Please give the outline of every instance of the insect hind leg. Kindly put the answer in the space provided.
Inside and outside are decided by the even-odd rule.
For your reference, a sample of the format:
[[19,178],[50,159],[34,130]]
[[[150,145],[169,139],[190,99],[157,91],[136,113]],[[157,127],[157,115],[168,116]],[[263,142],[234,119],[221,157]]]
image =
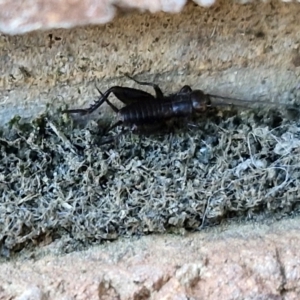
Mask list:
[[98,91],[101,96],[101,98],[97,101],[89,108],[90,112],[90,113],[95,110],[99,107],[105,102],[112,108],[114,112],[118,113],[119,111],[119,109],[108,100],[108,97],[110,94],[111,93],[115,94],[115,90],[119,89],[121,87],[116,86],[109,89],[103,94],[100,89],[96,86],[97,91]]
[[117,127],[123,124],[123,122],[122,121],[118,121],[103,131],[108,132]]
[[141,85],[143,85],[150,86],[154,88],[156,94],[156,98],[159,99],[163,99],[163,93],[158,85],[154,83],[148,82],[139,81],[136,79],[127,74],[124,75],[138,84]]
[[118,138],[122,136],[127,134],[129,132],[128,128],[127,130],[122,130],[119,134],[112,136],[102,139],[102,140],[98,145],[100,146],[105,144],[109,144],[115,142],[117,142]]
[[[97,87],[96,88],[101,96],[89,107],[88,108],[78,109],[63,110],[62,113],[79,113],[83,115],[90,114],[100,107],[105,101],[116,113],[120,110],[108,100],[109,95],[112,93],[121,101],[126,104],[126,103],[130,97],[130,95],[128,95],[128,91],[126,94],[124,91],[130,90],[132,94],[133,89],[120,87],[121,86],[114,86],[110,88],[104,93],[102,93],[100,89]],[[147,93],[143,92],[142,96],[146,96],[153,97],[153,96]]]

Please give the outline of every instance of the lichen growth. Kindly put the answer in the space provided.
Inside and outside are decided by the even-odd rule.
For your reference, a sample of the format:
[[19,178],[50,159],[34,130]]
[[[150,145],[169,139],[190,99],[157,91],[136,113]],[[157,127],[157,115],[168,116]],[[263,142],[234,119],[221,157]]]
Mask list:
[[[262,218],[275,214],[280,217],[299,211],[300,126],[298,121],[285,118],[282,113],[274,110],[243,112],[236,113],[233,109],[216,111],[191,121],[195,125],[191,126],[184,121],[172,123],[172,134],[141,136],[129,134],[120,137],[114,143],[97,146],[102,137],[102,128],[92,119],[83,126],[79,126],[69,118],[49,108],[47,112],[31,122],[24,121],[19,117],[13,118],[8,129],[4,130],[0,138],[0,192],[1,196],[0,215],[0,237],[2,256],[30,245],[35,245],[45,240],[51,241],[66,236],[75,244],[87,245],[124,236],[169,232],[179,232],[183,230],[200,230],[205,227],[217,224],[221,221],[237,217],[245,219]],[[118,128],[112,134],[120,133]]]

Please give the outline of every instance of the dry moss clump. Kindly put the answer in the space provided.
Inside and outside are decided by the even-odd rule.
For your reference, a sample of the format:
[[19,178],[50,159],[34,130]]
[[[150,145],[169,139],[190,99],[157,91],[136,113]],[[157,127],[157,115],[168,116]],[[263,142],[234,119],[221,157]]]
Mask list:
[[227,218],[240,217],[245,219],[271,215],[283,216],[299,210],[300,150],[300,128],[298,120],[289,120],[275,110],[236,113],[230,110],[211,114],[195,121],[196,126],[185,126],[184,130],[179,129],[183,122],[170,134],[139,137],[135,135],[122,136],[117,143],[97,146],[102,131],[96,122],[90,121],[84,126],[73,125],[71,119],[48,113],[29,123],[16,119],[12,120],[10,130],[2,132],[0,140],[0,192],[1,196],[0,215],[0,237],[2,255],[8,256],[11,250],[18,250],[29,244],[37,244],[42,240],[52,240],[68,235],[70,241],[85,245],[123,236],[184,229],[199,230],[206,226],[214,225]]

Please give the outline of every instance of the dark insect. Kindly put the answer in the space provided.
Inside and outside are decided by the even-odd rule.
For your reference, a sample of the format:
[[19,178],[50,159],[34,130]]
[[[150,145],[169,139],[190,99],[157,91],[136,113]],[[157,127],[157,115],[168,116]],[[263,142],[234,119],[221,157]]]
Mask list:
[[[142,90],[127,87],[115,86],[108,89],[104,94],[97,88],[101,96],[95,103],[88,108],[84,109],[75,109],[65,110],[61,113],[79,113],[83,115],[90,114],[98,108],[105,102],[117,113],[117,122],[107,129],[107,132],[118,126],[123,125],[131,128],[126,131],[141,132],[147,132],[154,131],[166,121],[172,118],[185,117],[189,117],[197,113],[205,112],[208,108],[223,105],[230,105],[246,107],[254,103],[251,101],[246,101],[238,99],[209,94],[205,94],[202,90],[192,90],[190,86],[186,85],[181,88],[179,92],[165,96],[157,84],[139,81],[127,75],[126,76],[140,85],[153,86],[155,93],[155,97],[152,95]],[[112,92],[119,100],[125,104],[124,108],[119,109],[107,99]],[[218,101],[213,100],[213,98],[218,98]],[[226,98],[227,101],[221,100]]]

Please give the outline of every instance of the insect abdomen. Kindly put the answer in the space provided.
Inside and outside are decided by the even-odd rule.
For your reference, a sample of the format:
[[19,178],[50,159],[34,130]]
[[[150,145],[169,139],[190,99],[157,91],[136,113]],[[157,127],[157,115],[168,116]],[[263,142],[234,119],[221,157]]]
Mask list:
[[154,121],[162,121],[174,117],[178,117],[187,116],[193,113],[193,109],[191,103],[189,99],[179,99],[179,101],[163,101],[159,100],[146,102],[137,102],[122,108],[119,112],[119,119],[123,122],[129,124],[141,124],[150,123]]
[[161,120],[172,117],[172,103],[166,103],[159,101],[152,101],[147,103],[143,102],[137,102],[131,105],[122,108],[119,113],[119,117],[121,121],[128,124],[151,123],[151,122]]

